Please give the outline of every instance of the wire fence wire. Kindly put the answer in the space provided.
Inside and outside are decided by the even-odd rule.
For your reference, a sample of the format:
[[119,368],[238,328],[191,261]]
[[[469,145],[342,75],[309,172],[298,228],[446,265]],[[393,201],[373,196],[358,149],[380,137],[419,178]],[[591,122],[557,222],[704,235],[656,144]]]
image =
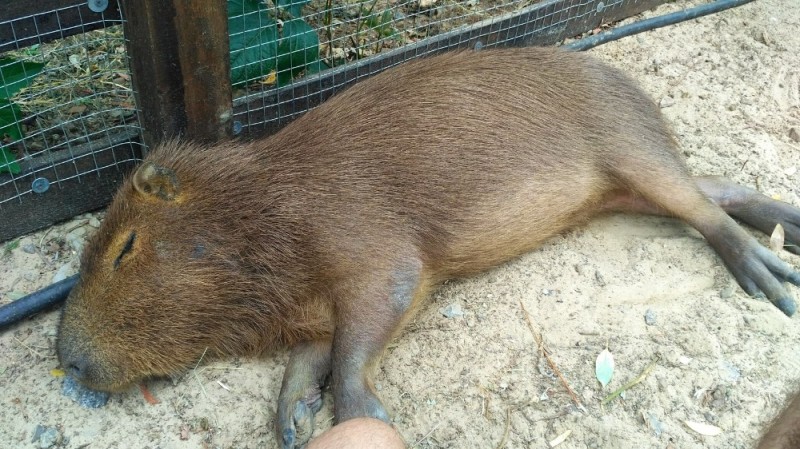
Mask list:
[[588,23],[600,13],[609,14],[622,8],[655,3],[651,0],[570,0],[564,1],[492,0],[369,0],[338,2],[331,0],[276,0],[263,3],[238,0],[228,2],[232,80],[234,88],[234,131],[239,132],[274,132],[287,123],[358,80],[410,59],[454,48],[524,44],[533,35],[557,35],[571,24]]
[[[599,23],[599,15],[619,17],[660,4],[663,0],[227,0],[231,71],[229,80],[234,98],[234,134],[274,132],[294,118],[357,81],[408,59],[452,48],[523,44],[534,34],[551,43]],[[69,198],[92,196],[91,190],[114,169],[116,178],[136,164],[144,150],[128,65],[122,15],[114,0],[63,0],[73,6],[12,17],[0,10],[0,125],[0,237],[9,237],[9,207],[37,203],[40,198],[60,190],[78,190]],[[13,6],[17,9],[36,10],[33,6]],[[104,204],[95,198],[96,208]]]
[[[85,14],[75,5],[0,22],[3,33],[21,38],[3,42],[0,64],[0,183],[0,211],[11,202],[21,202],[27,196],[59,188],[66,182],[72,180],[80,182],[86,176],[102,176],[103,171],[137,159],[132,148],[111,148],[109,144],[129,140],[140,133],[136,118],[136,108],[130,82],[121,18],[109,18],[103,14]],[[47,23],[47,29],[39,29],[39,23]],[[46,22],[40,18],[46,15]],[[14,218],[3,216],[4,220]]]

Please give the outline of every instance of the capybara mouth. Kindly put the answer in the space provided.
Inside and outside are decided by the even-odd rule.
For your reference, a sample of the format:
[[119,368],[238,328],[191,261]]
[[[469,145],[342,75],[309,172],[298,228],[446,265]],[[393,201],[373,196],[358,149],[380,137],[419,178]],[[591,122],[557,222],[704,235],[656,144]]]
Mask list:
[[138,376],[111,363],[106,354],[93,348],[88,339],[80,335],[81,333],[73,330],[71,331],[62,327],[59,333],[57,347],[58,358],[61,366],[67,375],[71,377],[82,385],[92,390],[114,393],[124,391],[147,376]]

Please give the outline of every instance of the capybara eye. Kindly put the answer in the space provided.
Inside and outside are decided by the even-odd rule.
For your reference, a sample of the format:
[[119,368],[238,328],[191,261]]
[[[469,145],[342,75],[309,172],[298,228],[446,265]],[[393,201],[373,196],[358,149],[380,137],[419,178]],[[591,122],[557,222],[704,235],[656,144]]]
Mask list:
[[136,238],[136,233],[132,231],[127,241],[123,247],[119,255],[114,262],[114,268],[118,268],[120,264],[122,258],[131,250]]

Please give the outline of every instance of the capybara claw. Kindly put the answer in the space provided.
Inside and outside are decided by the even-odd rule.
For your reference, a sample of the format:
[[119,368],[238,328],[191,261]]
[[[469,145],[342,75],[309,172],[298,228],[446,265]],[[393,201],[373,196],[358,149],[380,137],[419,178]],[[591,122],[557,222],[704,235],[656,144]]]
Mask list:
[[321,400],[315,400],[307,401],[303,399],[295,402],[292,410],[285,410],[282,414],[279,410],[278,424],[280,433],[282,436],[282,449],[296,449],[303,448],[309,441],[314,429],[314,416],[321,406]]
[[282,449],[295,449],[295,433],[294,429],[285,429],[283,432],[282,443],[283,441]]
[[793,299],[789,298],[781,298],[774,302],[774,305],[786,315],[790,317],[793,316],[797,309],[796,303]]
[[[791,293],[785,283],[797,284],[800,279],[800,273],[794,271],[792,267],[781,259],[774,253],[752,240],[749,244],[743,244],[747,249],[736,256],[741,258],[737,261],[727,261],[729,267],[742,288],[750,296],[761,299],[768,299],[775,307],[788,316],[792,316],[796,311],[796,304]],[[719,254],[731,256],[732,252],[724,251]]]

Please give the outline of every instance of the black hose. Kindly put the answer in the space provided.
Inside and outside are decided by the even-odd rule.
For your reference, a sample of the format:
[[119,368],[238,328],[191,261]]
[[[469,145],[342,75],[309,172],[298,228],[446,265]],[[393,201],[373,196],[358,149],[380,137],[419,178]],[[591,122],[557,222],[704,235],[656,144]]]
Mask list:
[[0,329],[48,308],[61,302],[65,299],[78,280],[78,275],[76,274],[8,304],[0,306]]
[[564,45],[563,47],[571,50],[580,51],[587,50],[602,44],[632,35],[688,20],[719,12],[751,2],[752,0],[717,0],[717,1],[699,6],[676,12],[639,21],[626,25]]

